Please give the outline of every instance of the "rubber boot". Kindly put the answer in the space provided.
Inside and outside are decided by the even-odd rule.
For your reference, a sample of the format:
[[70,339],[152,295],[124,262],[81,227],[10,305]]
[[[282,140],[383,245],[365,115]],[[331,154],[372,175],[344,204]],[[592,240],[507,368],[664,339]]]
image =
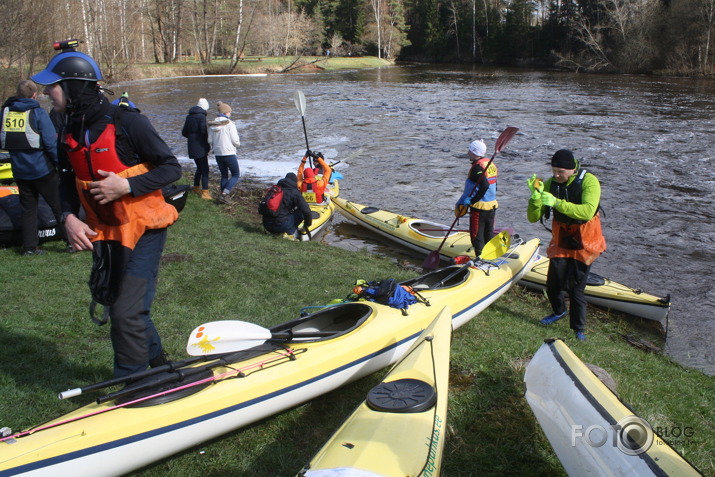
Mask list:
[[208,189],[202,189],[201,192],[201,199],[210,200],[212,200],[212,198],[210,194]]
[[201,190],[199,186],[193,186],[191,190],[192,192],[198,195],[201,195]]

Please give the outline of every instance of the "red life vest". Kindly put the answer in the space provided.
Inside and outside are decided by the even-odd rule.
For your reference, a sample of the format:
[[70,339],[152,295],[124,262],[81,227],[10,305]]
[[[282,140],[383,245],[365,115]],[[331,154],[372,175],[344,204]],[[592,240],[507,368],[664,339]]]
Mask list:
[[76,176],[76,185],[79,197],[86,213],[86,222],[98,235],[89,238],[93,241],[104,240],[113,240],[121,242],[123,246],[132,249],[147,229],[159,229],[168,227],[178,219],[178,213],[175,207],[166,202],[160,189],[137,197],[128,194],[106,204],[101,204],[90,194],[89,187],[91,182],[103,179],[96,171],[100,170],[114,172],[120,177],[127,178],[144,174],[151,170],[149,163],[141,163],[130,167],[121,160],[116,149],[116,125],[110,122],[95,142],[88,147],[81,145],[69,134],[64,138],[68,156]]

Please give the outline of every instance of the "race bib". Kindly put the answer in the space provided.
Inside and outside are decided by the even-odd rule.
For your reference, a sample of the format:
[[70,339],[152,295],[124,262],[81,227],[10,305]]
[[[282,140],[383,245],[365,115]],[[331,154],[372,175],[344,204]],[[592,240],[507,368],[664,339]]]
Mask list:
[[7,111],[5,115],[4,127],[4,131],[9,132],[24,132],[26,127],[27,119],[29,112],[25,112]]

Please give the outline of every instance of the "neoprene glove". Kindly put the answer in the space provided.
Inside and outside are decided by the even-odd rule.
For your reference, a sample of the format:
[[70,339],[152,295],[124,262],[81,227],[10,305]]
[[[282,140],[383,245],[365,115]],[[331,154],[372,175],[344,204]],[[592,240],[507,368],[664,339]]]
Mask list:
[[543,190],[543,182],[534,173],[531,178],[527,180],[527,185],[531,193],[531,200],[535,200],[541,197],[541,194]]
[[548,192],[545,191],[541,193],[541,197],[542,205],[552,207],[556,204],[557,200],[557,198],[552,194]]

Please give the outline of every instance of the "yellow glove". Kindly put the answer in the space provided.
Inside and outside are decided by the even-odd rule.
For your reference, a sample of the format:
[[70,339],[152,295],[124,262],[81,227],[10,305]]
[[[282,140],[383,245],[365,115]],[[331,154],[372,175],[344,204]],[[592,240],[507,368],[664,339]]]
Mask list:
[[555,196],[548,192],[542,192],[541,197],[542,205],[550,207],[554,207],[557,201],[557,199]]
[[455,207],[455,217],[463,217],[467,212],[469,208],[469,207],[466,206],[462,204],[460,204]]
[[543,191],[543,181],[534,174],[533,174],[531,178],[527,180],[527,185],[531,193],[531,199],[534,200],[540,198]]

